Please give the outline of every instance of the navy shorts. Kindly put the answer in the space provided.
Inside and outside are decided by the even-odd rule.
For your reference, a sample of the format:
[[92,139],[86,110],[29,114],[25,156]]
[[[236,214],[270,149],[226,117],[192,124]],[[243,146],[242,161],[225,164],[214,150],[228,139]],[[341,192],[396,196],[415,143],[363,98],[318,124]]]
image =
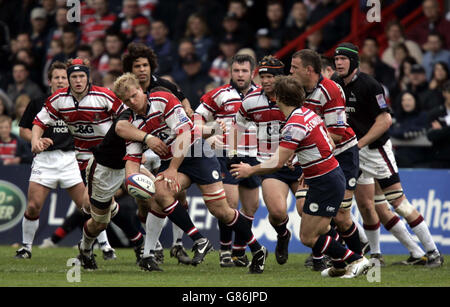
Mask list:
[[[221,167],[219,162],[213,151],[208,144],[203,141],[205,140],[198,140],[191,148],[191,151],[187,154],[177,172],[184,174],[190,178],[193,183],[200,185],[206,185],[222,181],[221,172]],[[162,172],[169,168],[170,161],[161,161],[161,165],[158,172]],[[196,149],[203,148],[201,154],[194,153],[194,145]]]
[[301,166],[295,166],[295,170],[291,170],[288,166],[284,166],[276,172],[274,173],[263,175],[260,176],[262,181],[263,181],[270,178],[279,180],[287,184],[287,185],[291,185],[293,183],[298,182],[298,180],[302,174],[302,170]]
[[309,187],[306,197],[303,212],[310,215],[328,217],[335,217],[341,205],[345,192],[345,177],[341,168],[337,167],[336,169],[322,176],[310,179],[305,179],[305,182]]
[[[223,180],[223,184],[241,185],[250,189],[256,188],[261,185],[261,180],[259,176],[252,176],[248,178],[238,179],[232,176],[227,166],[229,162],[227,157],[217,157],[221,167],[221,173]],[[241,162],[246,163],[252,166],[259,164],[259,163],[255,157],[240,157],[234,159],[235,163]]]
[[355,190],[357,178],[359,177],[359,149],[356,145],[335,156],[336,160],[338,160],[340,166],[345,176],[346,182],[346,190]]

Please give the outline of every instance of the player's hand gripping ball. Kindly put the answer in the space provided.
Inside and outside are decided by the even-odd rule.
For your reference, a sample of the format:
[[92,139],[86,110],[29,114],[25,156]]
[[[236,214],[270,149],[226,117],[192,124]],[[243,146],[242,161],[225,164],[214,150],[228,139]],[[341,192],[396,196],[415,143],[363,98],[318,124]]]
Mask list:
[[154,194],[156,192],[155,185],[153,180],[147,176],[141,173],[132,174],[125,179],[125,185],[127,190],[129,194],[137,199],[145,200],[151,198]]

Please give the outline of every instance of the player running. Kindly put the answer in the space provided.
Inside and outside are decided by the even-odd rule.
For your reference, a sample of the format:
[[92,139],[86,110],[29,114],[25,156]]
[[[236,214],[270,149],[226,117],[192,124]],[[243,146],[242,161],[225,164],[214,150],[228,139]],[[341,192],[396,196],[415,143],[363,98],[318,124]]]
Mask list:
[[[251,125],[256,125],[258,146],[257,160],[261,163],[270,159],[277,150],[279,142],[281,129],[285,122],[285,117],[276,103],[274,93],[274,84],[276,75],[284,75],[284,64],[279,60],[272,56],[265,56],[258,64],[258,70],[261,81],[262,88],[257,89],[245,97],[239,110],[236,114],[235,120],[237,125],[238,130],[247,130],[251,129]],[[269,220],[271,224],[278,233],[278,238],[275,253],[276,261],[280,264],[286,263],[288,259],[288,247],[291,235],[290,231],[286,227],[288,220],[286,200],[290,189],[295,194],[301,174],[301,166],[296,166],[293,171],[288,166],[284,166],[279,170],[272,174],[261,175],[263,197],[269,213]]]
[[[201,263],[206,254],[212,249],[212,245],[207,238],[203,237],[193,224],[184,208],[180,205],[175,196],[179,189],[183,190],[189,187],[192,183],[196,183],[202,192],[206,204],[211,213],[225,225],[242,236],[253,253],[253,259],[249,269],[250,273],[263,273],[267,252],[266,248],[260,245],[252,233],[250,226],[238,211],[228,205],[220,176],[220,165],[210,148],[200,139],[195,138],[194,127],[192,122],[187,116],[182,106],[177,98],[164,88],[155,88],[148,96],[143,92],[136,77],[132,74],[126,73],[115,82],[114,89],[117,94],[125,104],[136,110],[132,122],[134,126],[146,132],[146,138],[159,137],[170,149],[169,153],[161,156],[161,165],[156,183],[156,193],[154,197],[159,207],[154,209],[159,214],[167,216],[188,234],[193,241],[195,254],[192,260],[193,266]],[[144,149],[141,142],[131,142],[127,145],[126,166],[126,171],[128,175],[139,171],[142,155]],[[196,148],[195,143],[202,154],[200,157],[194,155]]]
[[[291,74],[300,81],[306,93],[306,98],[303,106],[310,109],[320,116],[324,122],[328,132],[336,147],[333,153],[340,166],[344,173],[346,181],[346,187],[345,194],[338,212],[333,219],[337,227],[337,231],[341,238],[343,238],[349,249],[358,254],[362,254],[361,245],[359,238],[358,229],[352,220],[350,212],[354,192],[359,169],[359,159],[356,136],[352,129],[347,123],[345,111],[345,98],[342,89],[333,81],[321,75],[321,60],[319,55],[313,50],[306,49],[295,52],[292,57],[291,70]],[[323,255],[313,255],[313,269],[321,271],[327,267],[323,261]],[[299,197],[301,197],[297,202],[300,212],[302,207],[306,191],[301,191]],[[346,266],[342,263],[335,263],[333,267]]]
[[267,161],[252,167],[247,164],[233,164],[231,172],[238,178],[243,178],[254,175],[261,175],[272,173],[282,167],[295,152],[303,171],[304,181],[309,187],[303,210],[300,237],[302,243],[311,248],[314,254],[327,254],[333,259],[348,263],[347,268],[335,268],[342,272],[341,278],[353,278],[363,273],[368,269],[369,262],[366,258],[346,248],[334,239],[336,232],[330,225],[331,218],[336,216],[345,192],[345,177],[338,163],[333,154],[333,148],[327,135],[326,128],[321,118],[312,111],[304,107],[305,93],[299,81],[292,77],[278,76],[275,82],[274,90],[278,106],[286,118],[286,123],[282,129],[280,144],[275,154]]
[[[381,85],[374,79],[358,69],[359,63],[358,48],[350,43],[342,43],[336,48],[334,56],[337,72],[340,78],[340,83],[344,90],[347,100],[347,106],[348,122],[355,132],[358,139],[361,175],[359,179],[355,194],[359,209],[364,220],[366,233],[371,242],[371,253],[379,253],[379,228],[380,222],[377,212],[387,230],[395,230],[399,239],[412,253],[406,264],[424,264],[424,252],[412,241],[406,228],[401,226],[399,217],[390,211],[387,205],[388,201],[394,208],[396,213],[404,217],[426,250],[427,261],[426,265],[432,267],[442,266],[443,258],[437,248],[426,223],[421,214],[410,203],[404,194],[400,180],[396,163],[388,133],[392,121]],[[373,201],[375,194],[375,207]],[[375,181],[375,189],[372,188]]]
[[[242,206],[240,213],[251,227],[255,213],[259,205],[259,192],[260,180],[257,176],[237,181],[230,173],[228,168],[232,160],[253,164],[257,163],[256,157],[257,149],[254,129],[249,129],[244,132],[243,142],[237,145],[236,152],[232,143],[234,139],[230,137],[230,131],[235,115],[238,111],[244,98],[258,88],[252,81],[252,77],[256,64],[254,58],[249,55],[237,55],[232,58],[230,65],[231,73],[230,83],[217,88],[203,95],[200,100],[200,104],[195,111],[195,124],[214,149],[221,166],[220,173],[223,177],[223,183],[227,201],[232,208],[238,208],[240,199]],[[242,266],[248,266],[249,262],[245,254],[246,245],[243,239],[237,236],[232,247],[232,231],[219,220],[220,242],[219,259],[221,267]],[[207,125],[215,124],[215,120],[220,122],[227,127],[224,132],[217,133],[212,136]]]

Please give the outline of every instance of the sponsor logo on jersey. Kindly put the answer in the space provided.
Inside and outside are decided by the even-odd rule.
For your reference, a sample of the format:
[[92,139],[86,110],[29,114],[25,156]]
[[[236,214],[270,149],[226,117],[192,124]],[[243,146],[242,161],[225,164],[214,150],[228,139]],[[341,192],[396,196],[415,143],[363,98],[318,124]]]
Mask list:
[[378,104],[380,108],[386,108],[387,106],[387,104],[384,98],[384,95],[382,94],[378,94],[380,95],[376,95],[376,99]]
[[26,207],[26,200],[25,196],[21,190],[15,185],[6,181],[0,180],[0,232],[5,231],[13,227],[22,220]]

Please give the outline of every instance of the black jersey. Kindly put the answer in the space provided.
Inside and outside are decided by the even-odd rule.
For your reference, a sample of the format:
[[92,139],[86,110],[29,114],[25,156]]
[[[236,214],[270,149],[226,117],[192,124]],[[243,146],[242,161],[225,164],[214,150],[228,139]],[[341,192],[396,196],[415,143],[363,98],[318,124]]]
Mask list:
[[[44,151],[60,150],[65,151],[70,151],[75,149],[74,146],[73,137],[64,121],[58,120],[54,126],[49,126],[43,133],[42,137],[49,138],[53,140],[53,144]],[[44,96],[37,99],[32,100],[28,105],[23,115],[19,124],[20,127],[24,128],[33,129],[33,122],[36,116],[41,110],[45,104],[47,97]]]
[[132,109],[125,109],[113,123],[104,137],[101,143],[91,148],[90,148],[95,158],[96,162],[104,166],[114,169],[121,169],[125,167],[125,162],[123,159],[126,154],[126,141],[122,138],[114,131],[118,120],[128,120],[132,115]]
[[[346,98],[346,110],[348,123],[354,131],[358,139],[360,139],[368,132],[375,122],[376,117],[384,112],[389,112],[389,107],[386,102],[382,86],[372,77],[362,72],[358,71],[357,73],[349,84],[345,85],[342,79],[335,80],[343,87]],[[368,146],[371,149],[377,148],[385,144],[389,138],[388,131],[387,131],[381,136]]]
[[149,87],[146,92],[149,94],[151,89],[152,89],[159,86],[166,88],[172,92],[172,94],[176,96],[180,102],[186,98],[184,94],[180,91],[176,85],[169,81],[163,78],[158,77],[154,75],[151,75],[152,80],[151,81]]

